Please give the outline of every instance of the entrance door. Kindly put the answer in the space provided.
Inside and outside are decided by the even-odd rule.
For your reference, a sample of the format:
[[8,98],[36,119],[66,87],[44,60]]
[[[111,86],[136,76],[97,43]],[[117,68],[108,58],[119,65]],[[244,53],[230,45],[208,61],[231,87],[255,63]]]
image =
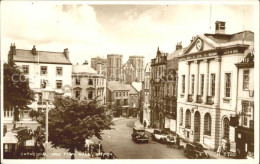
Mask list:
[[200,142],[200,114],[197,110],[197,112],[195,112],[194,119],[194,141],[196,142]]

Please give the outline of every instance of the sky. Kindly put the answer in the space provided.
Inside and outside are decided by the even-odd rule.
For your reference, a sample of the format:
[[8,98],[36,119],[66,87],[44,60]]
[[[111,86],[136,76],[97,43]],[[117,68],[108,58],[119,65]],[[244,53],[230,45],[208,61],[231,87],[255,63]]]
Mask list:
[[130,55],[138,55],[145,56],[145,61],[148,62],[155,58],[158,45],[160,50],[167,53],[172,53],[175,49],[176,42],[182,42],[183,47],[188,46],[192,37],[204,33],[215,33],[214,25],[217,20],[226,22],[226,33],[230,34],[246,30],[250,30],[254,32],[255,27],[254,22],[254,7],[251,5],[227,5],[215,4],[211,6],[211,11],[209,4],[192,5],[178,4],[136,5],[138,4],[125,5],[111,4],[107,5],[69,4],[41,2],[7,2],[5,1],[1,3],[1,60],[6,61],[8,52],[10,48],[11,43],[15,43],[17,49],[26,49],[31,50],[34,44],[37,50],[46,51],[62,52],[67,47],[70,52],[70,59],[73,64],[82,63],[87,59],[90,64],[91,57],[99,56],[106,58],[106,54],[123,54],[123,60],[125,63]]

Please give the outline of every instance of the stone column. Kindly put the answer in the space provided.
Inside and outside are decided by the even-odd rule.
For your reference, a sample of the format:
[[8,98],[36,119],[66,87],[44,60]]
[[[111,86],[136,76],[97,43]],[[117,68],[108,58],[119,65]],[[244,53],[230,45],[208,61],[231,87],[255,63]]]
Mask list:
[[215,89],[216,89],[215,91],[215,95],[214,106],[219,106],[220,100],[220,77],[221,73],[220,75],[221,71],[221,59],[222,58],[218,57],[216,59],[215,57],[216,65],[216,71],[217,69],[216,74]]
[[197,101],[198,89],[199,89],[198,85],[199,87],[199,65],[197,60],[194,61],[195,65],[195,72],[194,87],[194,93],[193,98],[194,98],[193,102],[196,103]]
[[190,79],[190,64],[187,60],[186,65],[187,63],[187,74],[185,76],[185,101],[188,101],[189,87],[190,89],[189,85]]
[[208,91],[209,77],[209,65],[208,61],[209,63],[208,59],[204,59],[203,61],[205,64],[205,71],[204,80],[204,84],[203,99],[203,104],[206,104],[207,102]]

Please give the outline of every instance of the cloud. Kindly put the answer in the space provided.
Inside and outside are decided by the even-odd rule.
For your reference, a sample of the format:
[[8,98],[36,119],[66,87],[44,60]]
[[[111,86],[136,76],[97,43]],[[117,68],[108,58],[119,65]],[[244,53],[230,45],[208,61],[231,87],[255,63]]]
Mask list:
[[[210,22],[210,5],[103,5],[92,5],[80,4],[71,5],[44,3],[33,3],[29,2],[17,3],[9,3],[5,2],[2,6],[1,22],[3,35],[1,44],[2,46],[1,50],[2,54],[7,54],[10,44],[15,42],[17,48],[26,49],[31,49],[35,43],[37,49],[47,51],[63,51],[64,48],[69,48],[71,60],[74,63],[78,62],[82,63],[85,59],[90,60],[91,57],[98,56],[106,57],[107,54],[111,53],[124,54],[123,60],[126,61],[129,55],[144,55],[146,62],[150,61],[155,56],[158,45],[162,51],[170,53],[174,51],[176,42],[182,41],[184,47],[189,45],[192,36],[209,32],[214,32],[214,24],[216,20],[223,20],[227,22],[227,33],[234,33],[243,30],[243,24],[245,29],[249,30],[253,30],[253,7],[244,5],[213,5],[212,10],[211,25]],[[243,14],[245,18],[243,22]]]

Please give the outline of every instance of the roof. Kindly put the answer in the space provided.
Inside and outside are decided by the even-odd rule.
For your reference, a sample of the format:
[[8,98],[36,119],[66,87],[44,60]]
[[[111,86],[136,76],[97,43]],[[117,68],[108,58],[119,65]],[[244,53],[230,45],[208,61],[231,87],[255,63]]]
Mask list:
[[242,32],[231,34],[210,34],[206,33],[201,35],[196,36],[196,37],[190,45],[185,49],[181,55],[183,55],[187,52],[185,51],[189,51],[192,46],[197,39],[197,38],[201,38],[211,46],[214,48],[232,46],[232,45],[241,44],[246,44],[251,45],[254,40],[254,33],[250,31],[242,31]]
[[125,67],[129,67],[127,68],[131,67],[134,68],[133,64],[131,62],[129,58],[128,60],[123,66],[123,70]]
[[122,84],[118,81],[109,81],[107,84],[107,88],[111,90],[111,91],[120,90],[129,90],[126,86]]
[[132,82],[132,86],[139,92],[141,92],[142,88],[142,82]]
[[130,84],[125,84],[125,87],[129,90],[130,90],[129,94],[138,94],[138,91]]
[[31,51],[31,50],[16,49],[16,53],[17,54],[13,55],[13,60],[16,62],[22,62],[43,63],[53,63],[66,64],[70,64],[71,66],[71,61],[67,58],[65,56],[63,52],[57,52],[41,51],[37,51],[37,55],[33,55]]
[[81,74],[88,74],[86,73],[93,74],[98,74],[97,71],[96,71],[88,65],[83,65],[85,64],[81,65],[73,65],[72,68],[72,73]]
[[[151,62],[148,62],[145,67],[145,72],[151,72]],[[148,69],[148,70],[147,71],[147,69]]]

